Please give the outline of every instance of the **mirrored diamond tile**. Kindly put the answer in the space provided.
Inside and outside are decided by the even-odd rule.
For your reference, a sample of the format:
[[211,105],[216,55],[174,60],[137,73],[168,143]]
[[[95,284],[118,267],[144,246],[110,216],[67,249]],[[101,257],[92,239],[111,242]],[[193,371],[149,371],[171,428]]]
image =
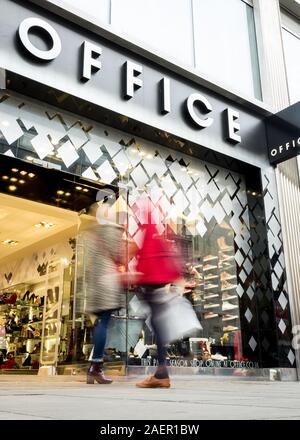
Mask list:
[[240,234],[236,234],[238,235],[235,235],[234,240],[237,245],[237,246],[239,249],[242,248],[243,243],[244,241],[241,235]]
[[199,193],[203,200],[204,199],[205,199],[208,193],[208,188],[205,182],[200,178],[196,184],[196,187]]
[[247,292],[246,292],[250,300],[252,300],[253,296],[254,296],[254,292],[252,287],[250,286],[247,290]]
[[171,208],[171,204],[170,203],[165,195],[163,195],[163,196],[160,200],[159,205],[166,216],[168,214]]
[[131,173],[131,177],[134,181],[137,187],[140,188],[144,187],[146,183],[147,183],[149,179],[147,175],[141,166],[140,164],[139,166],[134,169]]
[[272,215],[269,221],[268,222],[268,226],[271,230],[274,235],[277,236],[281,228],[281,227],[275,215]]
[[213,212],[211,204],[207,201],[209,200],[205,200],[202,204],[200,208],[200,212],[204,215],[206,221],[209,222],[213,216]]
[[249,341],[249,345],[251,348],[253,352],[254,352],[257,346],[257,343],[254,337],[252,336],[250,340]]
[[253,317],[253,315],[248,307],[247,309],[244,316],[245,316],[248,322],[249,323],[250,323]]
[[221,204],[223,207],[227,215],[230,215],[232,210],[232,202],[228,194],[229,193],[226,193],[221,200]]
[[272,282],[272,286],[274,290],[276,290],[279,284],[279,280],[278,280],[276,275],[273,271],[271,276]]
[[244,288],[239,284],[236,289],[236,291],[239,297],[241,298],[243,296],[244,292]]
[[121,150],[114,156],[113,160],[116,167],[120,173],[121,176],[124,176],[131,165],[129,160],[127,156],[123,150]]
[[183,172],[182,168],[178,162],[176,161],[170,165],[169,170],[175,179],[176,181],[180,182],[182,177]]
[[256,294],[257,297],[260,302],[262,301],[264,296],[262,291],[261,289],[257,289]]
[[[52,144],[48,138],[48,137],[42,134],[39,134],[32,139],[31,140],[31,144],[41,160],[45,158],[49,153],[53,151],[53,147]],[[76,159],[79,157],[76,152],[75,150],[74,150],[76,154]],[[60,154],[62,158],[63,156],[60,152],[58,148],[59,155]],[[68,146],[67,145],[66,150],[68,150]],[[67,167],[70,165],[66,165]],[[65,150],[62,151],[65,152]],[[72,146],[71,147],[74,149]]]
[[154,179],[151,182],[145,186],[147,186],[147,191],[152,202],[155,206],[157,204],[163,194],[163,192],[162,188],[159,187]]
[[243,225],[238,217],[238,215],[234,214],[234,216],[230,219],[230,223],[233,228],[233,229],[236,233],[240,233],[238,232],[241,231]]
[[128,230],[129,234],[132,236],[135,234],[138,229],[138,225],[133,216],[131,216],[129,217]]
[[214,202],[216,201],[220,194],[220,190],[219,190],[214,182],[215,181],[211,181],[208,185],[208,192],[210,199]]
[[269,348],[270,348],[270,344],[266,338],[264,338],[262,342],[262,345],[265,351],[268,352]]
[[175,179],[180,183],[182,187],[185,191],[191,186],[193,182],[188,173],[187,174],[187,169],[186,167],[182,167],[178,162],[174,162],[169,168],[169,170]]
[[250,261],[248,257],[247,257],[244,262],[243,265],[243,267],[247,274],[249,275],[252,270],[253,267],[251,262]]
[[97,168],[97,171],[100,176],[101,180],[103,183],[107,183],[109,184],[115,180],[117,176],[115,172],[110,164],[108,160],[107,159],[104,163]]
[[83,150],[87,156],[92,165],[93,164],[101,157],[103,153],[102,153],[100,145],[97,144],[91,141],[88,142],[88,143],[84,145]]
[[3,154],[9,157],[15,157],[15,156],[11,149],[9,149]]
[[124,149],[124,147],[117,142],[106,138],[104,140],[102,137],[102,140],[103,144],[107,151],[110,156],[113,157],[122,149]]
[[284,334],[285,330],[286,330],[286,326],[285,322],[281,319],[278,325],[279,328],[282,334]]
[[155,174],[160,178],[164,175],[167,170],[167,167],[164,161],[158,156],[154,156],[150,153],[148,153],[142,162],[146,170],[147,168],[147,174],[152,178]]
[[213,214],[218,224],[220,224],[223,220],[225,218],[226,214],[219,202],[217,202],[214,207],[213,210]]
[[2,113],[0,113],[0,130],[5,138],[7,142],[9,145],[13,143],[18,139],[24,134],[23,131],[20,126],[15,119],[16,118],[10,118]]
[[202,200],[202,198],[201,196],[194,185],[187,191],[186,195],[190,203],[190,208],[191,212],[196,212],[196,214],[199,210],[199,204]]
[[288,301],[286,297],[282,291],[278,299],[278,301],[283,311],[284,310],[285,310],[288,303]]
[[143,157],[139,156],[138,152],[133,152],[134,149],[130,148],[129,148],[127,149],[126,150],[126,154],[128,158],[129,159],[132,166],[134,168],[141,162],[142,158]]
[[161,185],[165,193],[168,197],[170,199],[175,193],[177,189],[177,187],[173,181],[171,177],[172,176],[167,176],[165,179],[161,180]]
[[288,357],[288,359],[291,365],[293,365],[295,361],[295,356],[292,350],[290,350],[287,357]]
[[144,234],[142,230],[139,229],[135,235],[134,234],[133,239],[139,248],[141,248],[143,243],[144,238]]
[[189,200],[186,197],[183,191],[179,190],[173,198],[173,200],[177,208],[179,213],[181,213],[186,209],[189,204]]
[[263,321],[265,325],[267,325],[269,321],[269,316],[266,311],[263,311],[262,315],[261,313],[261,318]]
[[67,133],[68,136],[75,148],[77,150],[88,141],[88,138],[86,134],[83,130],[81,126],[78,124],[77,124],[71,128]]
[[203,220],[202,220],[198,222],[197,221],[196,228],[201,237],[203,237],[207,231],[207,229],[205,225]]
[[241,250],[237,250],[236,254],[235,255],[235,260],[239,266],[242,266],[243,260],[244,262],[244,257],[240,251]]
[[240,274],[239,275],[240,278],[243,283],[244,283],[247,278],[247,275],[244,270],[241,270]]
[[95,181],[99,180],[97,176],[91,167],[90,167],[86,169],[82,174],[83,177],[88,179],[91,180]]
[[65,165],[67,167],[71,166],[79,157],[79,156],[75,149],[70,141],[68,141],[65,143],[57,150]]

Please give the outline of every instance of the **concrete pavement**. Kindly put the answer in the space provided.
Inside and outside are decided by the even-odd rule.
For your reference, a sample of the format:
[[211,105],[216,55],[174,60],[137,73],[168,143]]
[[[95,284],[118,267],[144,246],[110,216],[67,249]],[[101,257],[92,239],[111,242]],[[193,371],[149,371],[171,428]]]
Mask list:
[[300,419],[300,382],[280,382],[246,381],[229,378],[185,377],[172,377],[172,389],[140,389],[135,387],[136,378],[118,377],[112,385],[85,385],[84,377],[60,376],[46,378],[35,376],[1,376],[0,378],[0,420],[140,420],[208,420],[281,419],[285,420]]

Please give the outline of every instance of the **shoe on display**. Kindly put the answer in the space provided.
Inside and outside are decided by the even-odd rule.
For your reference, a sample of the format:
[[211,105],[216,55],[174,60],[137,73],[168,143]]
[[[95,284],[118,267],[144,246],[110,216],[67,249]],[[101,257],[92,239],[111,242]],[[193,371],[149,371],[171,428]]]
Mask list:
[[237,285],[236,284],[232,284],[227,281],[223,281],[221,287],[221,289],[222,291],[227,290],[236,289]]
[[239,329],[240,328],[233,326],[230,325],[223,327],[223,331],[226,332],[235,331]]
[[218,284],[214,284],[208,283],[209,284],[205,285],[205,290],[217,288],[219,287]]
[[214,270],[212,269],[217,269],[218,267],[217,265],[207,264],[203,267],[203,271]]
[[232,280],[232,279],[236,279],[236,275],[231,274],[225,271],[223,273],[222,271],[220,277],[221,281]]
[[239,306],[229,303],[231,302],[226,301],[224,303],[223,301],[222,310],[226,311],[227,310],[231,310],[239,308],[237,307]]
[[204,319],[209,319],[214,318],[220,316],[216,313],[211,312],[208,312],[204,313]]
[[235,315],[225,314],[222,319],[222,321],[228,321],[238,319],[238,315]]
[[205,280],[209,280],[218,278],[219,275],[218,274],[210,273],[209,274],[204,276]]
[[219,297],[219,294],[215,293],[211,294],[208,294],[204,296],[204,298],[205,300],[214,298]]
[[225,243],[225,238],[223,237],[219,237],[217,240],[218,245],[220,250],[225,251],[234,250],[234,247],[229,245],[227,245],[226,241]]
[[236,258],[235,257],[234,255],[227,255],[223,254],[220,258],[220,263],[230,262],[234,262],[232,261]]
[[140,388],[170,388],[170,380],[169,378],[159,379],[154,376],[149,376],[142,381],[137,383],[136,386]]
[[203,256],[203,261],[205,262],[214,261],[212,260],[216,260],[219,258],[216,256],[212,255],[208,255],[204,257]]
[[210,304],[205,304],[204,307],[204,309],[214,308],[218,308],[220,305],[221,304],[208,303]]
[[228,359],[227,357],[220,354],[221,353],[217,353],[212,355],[211,354],[211,358],[212,360],[223,361]]
[[227,301],[234,299],[238,298],[237,297],[236,294],[233,294],[227,293],[226,292],[222,294],[222,300],[229,300]]

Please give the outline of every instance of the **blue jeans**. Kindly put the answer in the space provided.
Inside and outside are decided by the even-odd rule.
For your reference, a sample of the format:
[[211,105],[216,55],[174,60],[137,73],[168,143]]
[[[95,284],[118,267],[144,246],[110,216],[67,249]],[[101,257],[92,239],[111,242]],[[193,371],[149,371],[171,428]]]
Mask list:
[[106,344],[108,326],[111,318],[112,310],[106,310],[97,314],[97,318],[94,327],[93,335],[94,349],[92,359],[93,362],[102,362],[103,360],[105,344]]

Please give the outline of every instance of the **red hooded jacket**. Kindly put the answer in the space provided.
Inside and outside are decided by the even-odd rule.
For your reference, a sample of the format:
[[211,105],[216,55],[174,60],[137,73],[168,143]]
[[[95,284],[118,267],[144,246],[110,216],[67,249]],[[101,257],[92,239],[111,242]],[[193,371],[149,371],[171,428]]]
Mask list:
[[137,253],[137,257],[138,261],[136,271],[142,273],[137,282],[137,284],[167,284],[175,281],[182,276],[182,264],[181,257],[175,245],[172,241],[168,240],[163,237],[159,236],[156,225],[149,223],[143,227],[145,232],[142,248]]

